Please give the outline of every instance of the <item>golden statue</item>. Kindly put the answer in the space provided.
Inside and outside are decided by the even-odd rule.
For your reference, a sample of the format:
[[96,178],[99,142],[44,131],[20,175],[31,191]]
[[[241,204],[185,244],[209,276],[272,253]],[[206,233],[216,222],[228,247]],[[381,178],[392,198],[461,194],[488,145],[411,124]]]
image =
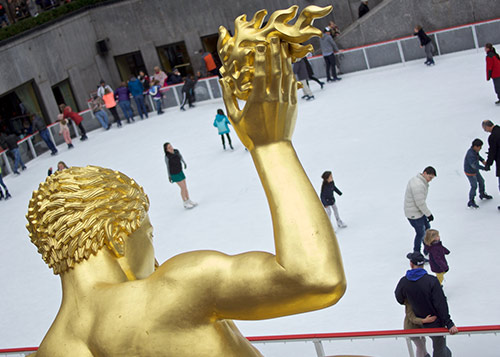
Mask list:
[[[291,61],[310,50],[299,44],[320,32],[311,26],[313,19],[327,14],[331,9],[310,6],[303,11],[293,26],[286,24],[296,15],[297,7],[274,13],[265,27],[261,28],[265,12],[259,11],[251,22],[246,22],[244,16],[237,19],[234,39],[221,27],[220,53],[224,61],[222,85],[229,116],[240,137],[250,151],[268,199],[273,221],[276,255],[265,252],[248,252],[232,256],[215,251],[195,251],[177,255],[155,268],[151,223],[148,218],[149,200],[141,187],[133,180],[119,172],[97,167],[72,167],[49,176],[32,195],[27,216],[30,237],[45,261],[61,279],[63,294],[60,310],[36,353],[36,357],[81,356],[239,356],[260,356],[259,352],[239,332],[232,320],[250,320],[265,319],[316,310],[335,304],[345,292],[346,284],[340,252],[332,226],[298,159],[290,141],[296,117],[297,83],[291,68]],[[244,109],[240,111],[237,98],[246,100]]]

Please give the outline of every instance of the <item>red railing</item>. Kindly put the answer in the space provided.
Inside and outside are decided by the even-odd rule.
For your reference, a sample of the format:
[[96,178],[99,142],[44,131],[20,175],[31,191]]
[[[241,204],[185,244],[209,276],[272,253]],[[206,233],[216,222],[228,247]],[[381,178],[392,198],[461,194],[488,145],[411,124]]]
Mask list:
[[[405,338],[421,336],[449,335],[449,331],[444,328],[422,328],[424,329],[400,330],[391,330],[369,331],[331,333],[296,334],[290,335],[256,336],[246,337],[249,341],[254,343],[287,342],[305,341],[314,342],[318,351],[318,343],[321,344],[321,341],[338,340],[366,339],[389,338],[396,338],[401,337]],[[459,331],[458,335],[485,334],[491,333],[495,334],[500,333],[500,325],[487,325],[483,326],[468,326],[458,327]],[[14,348],[0,349],[0,355],[28,353],[37,351],[37,347],[25,347],[23,348]],[[413,351],[409,351],[409,355],[413,356]],[[319,352],[317,356],[322,356]]]

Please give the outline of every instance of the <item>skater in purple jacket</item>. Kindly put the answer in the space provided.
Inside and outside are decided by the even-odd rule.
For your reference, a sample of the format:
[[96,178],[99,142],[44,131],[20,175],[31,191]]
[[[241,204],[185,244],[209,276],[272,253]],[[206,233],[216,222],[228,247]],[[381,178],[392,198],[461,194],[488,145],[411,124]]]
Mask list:
[[434,229],[428,229],[425,236],[424,240],[427,250],[429,254],[429,261],[431,268],[432,272],[436,273],[436,277],[437,277],[441,285],[443,281],[445,272],[448,272],[449,268],[445,255],[447,255],[451,252],[441,244],[440,238],[439,231]]

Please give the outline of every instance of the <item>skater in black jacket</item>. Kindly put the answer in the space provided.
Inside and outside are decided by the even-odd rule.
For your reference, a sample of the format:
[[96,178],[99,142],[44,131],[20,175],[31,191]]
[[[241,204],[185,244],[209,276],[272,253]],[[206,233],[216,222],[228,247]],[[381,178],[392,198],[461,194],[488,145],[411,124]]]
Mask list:
[[420,46],[421,48],[425,48],[426,57],[426,61],[423,63],[429,66],[435,64],[433,57],[434,46],[433,46],[431,38],[425,33],[420,25],[417,25],[414,29],[414,36],[418,36],[420,42]]

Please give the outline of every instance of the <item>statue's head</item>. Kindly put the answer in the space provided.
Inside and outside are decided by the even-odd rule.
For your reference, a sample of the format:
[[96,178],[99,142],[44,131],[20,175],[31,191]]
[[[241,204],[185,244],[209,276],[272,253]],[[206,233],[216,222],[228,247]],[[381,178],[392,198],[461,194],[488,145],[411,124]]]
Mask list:
[[92,255],[96,255],[105,245],[118,259],[125,254],[125,242],[128,236],[138,229],[146,218],[149,207],[149,200],[142,188],[132,179],[120,172],[93,166],[86,167],[72,167],[55,173],[47,178],[33,194],[29,204],[27,218],[28,222],[27,226],[31,240],[37,247],[43,259],[56,274],[64,273]]

